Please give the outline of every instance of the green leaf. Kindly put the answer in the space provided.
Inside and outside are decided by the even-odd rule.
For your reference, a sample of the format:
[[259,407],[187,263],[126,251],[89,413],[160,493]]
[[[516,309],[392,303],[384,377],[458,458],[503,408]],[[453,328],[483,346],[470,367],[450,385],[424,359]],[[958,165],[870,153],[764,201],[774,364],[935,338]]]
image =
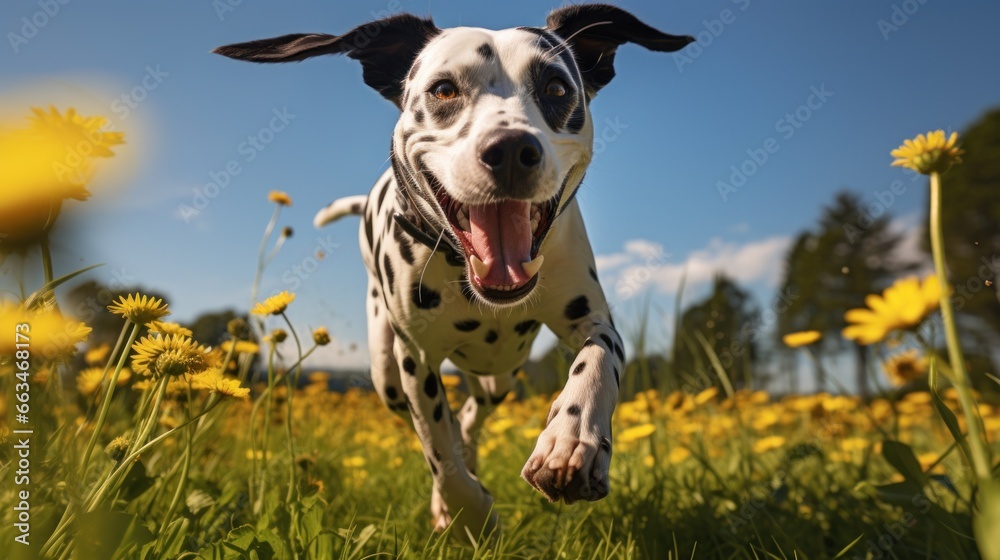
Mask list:
[[966,438],[962,433],[956,417],[952,410],[946,405],[937,390],[939,376],[939,372],[936,359],[932,358],[929,367],[929,384],[933,405],[951,433],[960,450],[965,463],[970,473],[974,472],[971,454]]
[[864,538],[864,533],[860,534],[855,540],[850,543],[837,554],[834,556],[834,560],[842,557],[846,554],[856,545]]
[[974,532],[979,550],[984,560],[1000,560],[1000,509],[1000,481],[995,480],[981,485],[979,490],[981,505],[980,510],[974,518]]
[[892,440],[883,441],[882,454],[889,463],[903,476],[906,481],[911,482],[917,486],[918,490],[927,484],[927,479],[922,469],[918,460],[912,450],[909,446],[900,442]]
[[45,296],[57,287],[73,278],[103,265],[104,264],[97,264],[76,271],[55,279],[48,283],[30,295],[25,301],[23,305],[25,309],[31,309],[35,306],[44,301]]

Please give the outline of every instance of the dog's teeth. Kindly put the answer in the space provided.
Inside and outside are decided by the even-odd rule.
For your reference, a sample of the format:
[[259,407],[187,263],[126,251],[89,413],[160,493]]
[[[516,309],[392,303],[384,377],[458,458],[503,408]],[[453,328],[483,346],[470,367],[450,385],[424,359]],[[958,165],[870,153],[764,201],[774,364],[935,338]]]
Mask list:
[[470,255],[470,261],[473,271],[480,279],[484,279],[489,274],[490,266],[483,262],[475,255]]
[[540,255],[531,261],[522,263],[524,270],[529,278],[533,277],[537,274],[541,267],[544,261],[544,256]]

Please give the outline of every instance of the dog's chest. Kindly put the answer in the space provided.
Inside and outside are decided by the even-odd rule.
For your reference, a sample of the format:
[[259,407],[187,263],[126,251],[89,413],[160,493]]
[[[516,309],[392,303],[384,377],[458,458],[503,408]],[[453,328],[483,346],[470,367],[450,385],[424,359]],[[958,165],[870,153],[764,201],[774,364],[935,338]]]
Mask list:
[[361,246],[365,264],[372,276],[373,290],[387,311],[394,331],[406,341],[426,352],[429,358],[442,360],[449,358],[464,371],[481,375],[493,375],[511,372],[523,365],[541,325],[539,310],[529,305],[514,310],[508,309],[495,310],[476,302],[462,287],[466,285],[464,267],[449,264],[443,253],[436,252],[412,238],[392,217],[396,212],[393,180],[382,180],[371,193],[368,210],[361,225]]

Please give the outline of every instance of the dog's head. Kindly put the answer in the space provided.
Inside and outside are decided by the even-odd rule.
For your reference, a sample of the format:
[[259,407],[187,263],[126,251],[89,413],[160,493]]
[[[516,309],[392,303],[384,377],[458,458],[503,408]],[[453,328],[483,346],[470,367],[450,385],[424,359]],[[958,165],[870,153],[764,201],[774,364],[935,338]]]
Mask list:
[[577,190],[592,156],[593,128],[588,102],[613,79],[615,50],[628,41],[658,52],[677,51],[694,39],[662,33],[615,6],[578,4],[551,12],[545,28],[526,27],[496,31],[474,28],[438,29],[431,20],[402,14],[357,28],[343,35],[297,34],[220,47],[215,52],[232,58],[257,62],[291,62],[325,54],[345,54],[362,62],[364,81],[402,110],[393,138],[393,165],[398,182],[422,220],[466,258],[470,288],[483,301],[500,306],[520,302],[533,291],[543,259],[542,242]]

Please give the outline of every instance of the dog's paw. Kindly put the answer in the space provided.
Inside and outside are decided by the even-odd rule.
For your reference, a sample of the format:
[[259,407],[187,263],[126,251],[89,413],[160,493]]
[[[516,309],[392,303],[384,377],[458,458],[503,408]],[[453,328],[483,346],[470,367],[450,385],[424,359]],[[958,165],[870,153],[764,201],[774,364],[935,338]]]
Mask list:
[[524,479],[553,502],[562,500],[569,504],[580,500],[595,501],[604,498],[610,491],[609,470],[611,455],[610,439],[603,434],[593,430],[589,424],[581,421],[579,410],[574,414],[568,412],[556,413],[538,439],[534,450],[524,467],[521,474]]

